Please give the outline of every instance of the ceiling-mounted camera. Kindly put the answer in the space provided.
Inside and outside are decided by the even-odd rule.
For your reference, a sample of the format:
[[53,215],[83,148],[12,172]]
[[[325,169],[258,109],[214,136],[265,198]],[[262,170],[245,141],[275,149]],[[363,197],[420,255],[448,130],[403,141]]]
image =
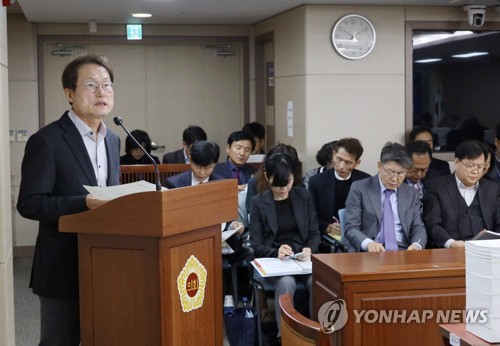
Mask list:
[[477,27],[479,27],[483,26],[485,20],[485,16],[487,7],[486,5],[464,5],[463,7],[464,11],[466,11],[468,15],[468,21],[469,25]]

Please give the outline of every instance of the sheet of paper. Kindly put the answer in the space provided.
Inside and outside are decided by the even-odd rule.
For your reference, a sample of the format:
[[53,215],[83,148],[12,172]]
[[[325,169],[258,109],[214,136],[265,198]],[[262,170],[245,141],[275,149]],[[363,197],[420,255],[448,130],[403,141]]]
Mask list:
[[[156,191],[156,185],[143,180],[132,183],[112,186],[101,187],[84,185],[84,188],[97,199],[102,200],[111,200],[120,197],[136,193],[151,191]],[[162,187],[162,191],[167,190],[166,188]]]
[[225,241],[234,234],[242,228],[245,226],[241,225],[240,226],[234,229],[230,229],[222,232],[222,239],[223,243]]
[[288,137],[293,137],[293,120],[294,116],[293,105],[293,101],[288,101],[287,104],[287,127]]

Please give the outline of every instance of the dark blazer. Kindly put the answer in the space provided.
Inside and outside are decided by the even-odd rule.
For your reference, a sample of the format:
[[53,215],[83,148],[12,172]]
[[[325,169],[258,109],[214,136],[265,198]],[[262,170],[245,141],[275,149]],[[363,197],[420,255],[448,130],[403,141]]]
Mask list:
[[[350,251],[361,251],[361,245],[365,238],[369,238],[375,240],[381,228],[382,211],[381,192],[378,174],[370,178],[354,182],[351,187],[346,203],[345,216],[346,220],[345,235],[345,240],[343,239]],[[427,236],[425,228],[420,215],[421,208],[421,204],[416,190],[403,183],[397,189],[398,211],[399,218],[401,222],[403,233],[406,235],[405,244],[399,244],[401,249],[417,242],[425,249],[427,240]]]
[[[165,184],[166,187],[170,189],[182,187],[192,186],[192,172],[193,171],[189,170],[188,171],[172,176],[166,179]],[[225,179],[212,173],[209,178],[209,182],[210,181]]]
[[[229,161],[227,161],[222,163],[218,163],[215,167],[213,173],[222,177],[226,179],[233,179],[232,174],[231,167]],[[243,175],[244,176],[244,180],[243,184],[249,183],[248,182],[250,178],[257,170],[252,166],[246,164],[241,167],[242,176]]]
[[[320,231],[325,231],[328,225],[332,223],[333,212],[335,208],[335,169],[330,169],[311,177],[309,184],[309,190],[311,191],[318,215],[319,227]],[[351,178],[353,182],[370,177],[370,175],[362,171],[354,169],[351,174]]]
[[167,153],[163,156],[162,161],[163,164],[176,164],[180,163],[184,164],[186,163],[184,155],[184,149],[180,149],[175,151]]
[[[278,214],[277,216],[273,195],[270,189],[255,196],[252,200],[252,205],[250,215],[250,240],[254,251],[255,257],[277,257],[278,253],[278,248],[274,248],[273,244],[278,231]],[[308,190],[301,188],[292,187],[289,194],[294,216],[303,241],[304,247],[310,247],[313,253],[317,252],[320,239],[320,233],[318,229],[317,216],[313,201],[312,196]]]
[[[450,239],[459,240],[466,240],[460,236],[460,209],[458,201],[462,198],[457,186],[455,174],[435,179],[429,182],[423,200],[424,207],[423,212],[423,218],[430,238],[434,246],[441,247]],[[477,191],[481,212],[486,229],[491,230],[496,232],[500,232],[500,185],[493,182],[481,178]]]
[[[66,112],[60,119],[44,127],[30,137],[26,145],[21,171],[22,177],[17,207],[20,214],[26,218],[39,221],[39,232],[37,237],[30,286],[35,294],[45,297],[59,299],[78,299],[78,251],[76,234],[58,232],[58,221],[60,216],[82,212],[87,210],[85,199],[88,194],[83,185],[97,186],[96,177],[82,137]],[[120,142],[119,137],[108,129],[105,139],[108,163],[107,185],[118,185],[120,180],[119,164]]]
[[433,157],[430,164],[429,168],[435,171],[439,172],[439,175],[442,176],[450,175],[451,173],[449,163],[446,161],[438,159]]

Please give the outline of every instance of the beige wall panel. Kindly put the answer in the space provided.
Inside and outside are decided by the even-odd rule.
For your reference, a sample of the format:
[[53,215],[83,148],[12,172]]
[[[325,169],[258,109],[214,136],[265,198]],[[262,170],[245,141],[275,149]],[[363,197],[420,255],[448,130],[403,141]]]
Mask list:
[[[275,112],[276,142],[289,144],[295,147],[299,153],[300,157],[302,161],[306,153],[306,133],[305,112],[306,101],[305,76],[294,76],[292,77],[280,77],[275,79]],[[287,105],[288,101],[293,101],[293,137],[288,137],[287,124]]]
[[[307,6],[306,35],[307,46],[306,50],[307,74],[355,74],[359,75],[404,73],[404,47],[405,43],[404,20],[404,8],[388,6],[381,7],[369,6],[360,7],[328,6]],[[375,47],[367,57],[357,60],[351,60],[341,57],[334,49],[331,40],[332,29],[337,21],[343,16],[348,14],[358,14],[364,16],[371,21],[375,29],[377,37]]]
[[0,8],[0,65],[8,66],[6,65],[8,65],[7,60],[8,62],[7,37],[7,30],[6,11],[4,7]]
[[218,143],[222,150],[220,160],[225,160],[224,147],[230,132],[240,130],[243,124],[243,60],[240,47],[234,46],[230,49],[236,51],[236,55],[231,57],[223,57],[215,56],[213,49],[201,49],[199,45],[190,46],[149,46],[147,52],[147,81],[148,127],[153,138],[160,143],[166,146],[166,151],[176,150],[181,147],[183,130],[189,125],[194,124],[201,126],[207,133],[209,139]]
[[[405,15],[407,21],[437,21],[441,22],[446,21],[462,21],[467,22],[467,13],[463,10],[462,6],[448,7],[406,7],[405,10],[406,14]],[[496,17],[495,13],[493,9],[487,11],[487,20],[491,20]]]
[[256,25],[256,36],[264,34],[274,30],[274,50],[275,72],[276,77],[305,75],[305,53],[306,49],[305,24],[305,16],[306,6],[301,6],[269,20]]
[[37,60],[32,58],[36,55],[36,46],[34,38],[33,28],[32,24],[28,23],[22,15],[9,15],[8,32],[8,39],[9,45],[8,49],[9,63],[9,80],[29,80],[31,81],[37,79]]
[[336,76],[308,76],[307,81],[308,119],[307,123],[308,153],[306,164],[310,168],[317,166],[314,156],[323,143],[349,136],[358,138],[362,143],[365,150],[362,159],[361,169],[371,174],[375,172],[381,148],[385,142],[390,141],[400,142],[403,138],[404,120],[404,90],[402,86],[405,76],[359,76],[340,75]]

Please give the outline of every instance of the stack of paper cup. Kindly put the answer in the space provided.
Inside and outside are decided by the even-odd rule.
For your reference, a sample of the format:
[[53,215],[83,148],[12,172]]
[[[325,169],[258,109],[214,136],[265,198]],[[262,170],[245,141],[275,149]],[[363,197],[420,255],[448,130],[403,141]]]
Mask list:
[[466,319],[466,330],[491,343],[495,343],[500,342],[500,240],[496,239],[494,240],[479,240],[466,242],[466,308],[467,312]]

